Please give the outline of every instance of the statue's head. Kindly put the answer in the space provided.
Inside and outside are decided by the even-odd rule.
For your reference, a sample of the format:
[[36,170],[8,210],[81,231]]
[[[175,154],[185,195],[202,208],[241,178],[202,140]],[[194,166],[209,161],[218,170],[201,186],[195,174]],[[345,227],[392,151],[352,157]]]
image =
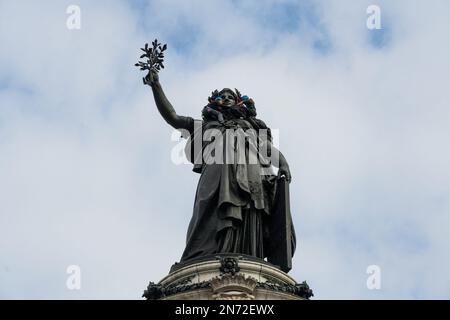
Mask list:
[[249,111],[252,116],[256,116],[256,111],[254,101],[246,95],[242,95],[237,89],[233,90],[229,88],[225,88],[220,91],[214,90],[208,100],[210,104],[217,106],[220,108],[226,107],[225,108],[236,106],[242,107],[246,107]]
[[229,88],[225,88],[220,91],[216,90],[212,92],[212,95],[208,98],[209,102],[213,103],[218,104],[225,107],[230,107],[236,105],[239,101],[239,95],[235,92]]
[[227,88],[223,88],[219,93],[218,97],[221,101],[221,105],[226,107],[230,107],[236,105],[237,101],[237,97],[235,93],[231,89]]

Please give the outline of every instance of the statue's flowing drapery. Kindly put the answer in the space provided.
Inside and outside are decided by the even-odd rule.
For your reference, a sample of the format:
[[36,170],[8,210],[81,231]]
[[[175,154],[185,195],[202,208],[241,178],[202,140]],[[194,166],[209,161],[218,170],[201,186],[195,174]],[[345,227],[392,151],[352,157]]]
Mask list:
[[[256,156],[260,152],[257,145],[257,139],[247,139],[245,144],[237,143],[225,133],[225,129],[232,129],[236,136],[240,137],[257,132],[250,122],[243,119],[236,119],[228,122],[226,127],[216,121],[206,121],[197,126],[190,136],[186,146],[186,155],[194,164],[194,171],[201,173],[196,193],[192,217],[188,230],[186,247],[180,261],[184,261],[206,255],[220,253],[236,253],[245,254],[261,258],[267,257],[271,239],[269,226],[266,222],[273,212],[277,180],[275,175],[260,174],[263,167],[267,168],[262,156]],[[217,163],[208,164],[213,156],[217,159],[217,153],[203,152],[206,148],[213,150],[223,150],[223,164]],[[201,139],[204,147],[195,154],[192,142],[196,139]],[[217,133],[218,129],[222,134],[220,139],[216,138],[208,139],[208,132]],[[293,231],[293,246],[295,248],[295,235]],[[214,132],[208,129],[217,129]],[[231,162],[229,157],[234,158]]]

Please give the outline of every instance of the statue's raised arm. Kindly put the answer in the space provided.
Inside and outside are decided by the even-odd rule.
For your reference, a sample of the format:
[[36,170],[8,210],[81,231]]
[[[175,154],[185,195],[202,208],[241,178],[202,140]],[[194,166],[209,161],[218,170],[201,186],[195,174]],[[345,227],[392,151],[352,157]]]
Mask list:
[[138,67],[142,70],[148,70],[147,76],[143,78],[144,85],[149,85],[152,89],[155,102],[158,110],[167,123],[176,129],[185,129],[192,133],[193,127],[193,118],[178,115],[166,96],[159,81],[159,77],[158,72],[164,67],[163,63],[164,53],[168,45],[161,46],[156,39],[152,43],[153,47],[149,48],[147,43],[141,50],[145,52],[140,58],[147,58],[146,62],[139,61],[136,65]]
[[145,78],[144,77],[146,84],[150,85],[152,89],[155,102],[158,109],[161,115],[167,123],[176,129],[187,129],[190,133],[193,129],[193,118],[178,115],[172,105],[167,98],[165,94],[159,81],[159,78],[157,73],[151,70]]

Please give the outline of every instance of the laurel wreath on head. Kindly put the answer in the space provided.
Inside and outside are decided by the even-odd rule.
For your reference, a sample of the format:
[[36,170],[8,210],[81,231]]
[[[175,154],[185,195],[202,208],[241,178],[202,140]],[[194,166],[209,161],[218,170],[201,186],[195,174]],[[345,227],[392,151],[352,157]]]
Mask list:
[[[236,98],[236,102],[239,104],[243,104],[246,106],[254,106],[254,101],[246,95],[242,95],[240,91],[239,90],[235,88],[234,94]],[[213,91],[212,90],[211,96],[208,97],[208,102],[212,104],[218,103],[217,102],[217,98],[220,98],[220,93],[217,89]]]

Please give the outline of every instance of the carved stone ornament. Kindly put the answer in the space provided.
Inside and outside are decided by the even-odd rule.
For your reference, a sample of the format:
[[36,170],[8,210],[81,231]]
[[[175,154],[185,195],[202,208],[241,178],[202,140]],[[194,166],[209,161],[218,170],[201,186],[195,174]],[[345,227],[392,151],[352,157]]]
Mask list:
[[224,274],[229,274],[234,275],[240,271],[240,268],[238,263],[238,259],[233,257],[219,257],[221,264],[220,271]]
[[211,280],[211,286],[213,290],[213,299],[220,300],[254,300],[255,298],[254,293],[257,283],[256,279],[242,275],[233,275],[228,274],[215,278]]

